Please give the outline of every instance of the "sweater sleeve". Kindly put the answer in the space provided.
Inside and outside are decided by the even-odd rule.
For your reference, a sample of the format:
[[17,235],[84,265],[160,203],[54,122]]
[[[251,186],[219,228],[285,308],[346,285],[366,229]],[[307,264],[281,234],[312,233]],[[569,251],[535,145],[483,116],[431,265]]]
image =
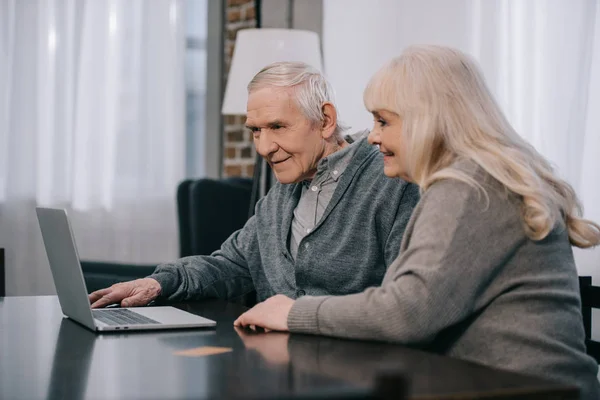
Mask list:
[[247,261],[248,253],[255,250],[257,247],[255,215],[248,220],[243,228],[235,232],[225,241],[220,249],[208,256],[193,256],[182,258],[174,262],[159,265],[150,277],[157,280],[161,286],[161,297],[171,301],[182,301],[195,300],[208,297],[216,297],[226,299],[234,299],[253,291],[254,287]]
[[[422,197],[420,209],[413,216],[413,225],[409,233],[408,244],[388,270],[380,287],[370,288],[361,293],[336,297],[302,297],[296,301],[288,317],[289,331],[361,339],[390,341],[408,344],[425,343],[431,341],[440,331],[461,321],[473,313],[478,297],[512,249],[523,236],[516,208],[505,199],[500,200],[496,192],[492,202],[488,204],[489,197],[464,183],[453,180],[436,182]],[[504,205],[501,210],[495,209],[499,202]]]

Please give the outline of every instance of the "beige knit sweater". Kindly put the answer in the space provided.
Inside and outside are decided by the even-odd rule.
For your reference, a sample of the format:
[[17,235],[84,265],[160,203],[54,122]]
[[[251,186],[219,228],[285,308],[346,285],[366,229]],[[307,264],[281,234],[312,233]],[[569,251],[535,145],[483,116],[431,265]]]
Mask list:
[[489,201],[476,189],[456,180],[446,180],[435,183],[424,193],[411,218],[402,241],[400,257],[389,267],[381,285],[356,294],[341,296],[305,296],[296,301],[288,318],[289,331],[350,338],[379,340],[423,346],[431,351],[496,367],[530,374],[578,385],[582,391],[582,399],[600,399],[600,389],[597,379],[598,365],[585,351],[577,272],[566,230],[559,225],[544,241],[533,241],[525,235],[521,217],[519,199],[505,190],[500,184],[473,164],[463,161],[460,166],[484,186]]

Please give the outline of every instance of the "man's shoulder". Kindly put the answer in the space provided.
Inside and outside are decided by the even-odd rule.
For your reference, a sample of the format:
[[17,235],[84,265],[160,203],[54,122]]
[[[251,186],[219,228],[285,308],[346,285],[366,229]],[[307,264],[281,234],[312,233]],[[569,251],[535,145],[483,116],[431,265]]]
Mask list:
[[355,149],[349,164],[349,170],[354,170],[354,173],[373,173],[377,175],[383,175],[383,158],[382,156],[375,146],[369,144],[366,137],[362,137],[352,144]]
[[409,183],[400,178],[390,178],[384,174],[384,167],[383,156],[376,147],[371,145],[364,138],[359,140],[365,143],[357,143],[357,145],[361,147],[358,149],[352,162],[358,164],[359,168],[356,169],[355,173],[359,179],[363,180],[366,183],[381,185],[389,189],[400,190],[404,190],[405,187],[417,185]]

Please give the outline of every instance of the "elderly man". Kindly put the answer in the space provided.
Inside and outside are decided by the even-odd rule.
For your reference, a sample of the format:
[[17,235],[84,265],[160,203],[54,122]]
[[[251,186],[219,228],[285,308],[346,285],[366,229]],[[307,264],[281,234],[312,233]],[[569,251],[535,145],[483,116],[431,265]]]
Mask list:
[[376,148],[368,144],[365,137],[349,144],[338,121],[331,87],[319,71],[303,63],[282,62],[267,66],[256,75],[248,86],[247,126],[253,134],[256,151],[267,160],[279,182],[257,203],[255,215],[247,221],[244,227],[231,235],[216,252],[209,256],[192,256],[158,266],[153,274],[146,278],[118,284],[92,293],[89,297],[94,308],[116,303],[128,307],[145,305],[157,298],[169,301],[180,301],[214,297],[233,300],[256,291],[256,301],[262,301],[279,293],[294,299],[304,295],[341,295],[359,292],[370,286],[379,285],[387,268],[398,255],[402,236],[412,211],[418,200],[418,187],[401,180],[387,178],[383,173],[383,157]]

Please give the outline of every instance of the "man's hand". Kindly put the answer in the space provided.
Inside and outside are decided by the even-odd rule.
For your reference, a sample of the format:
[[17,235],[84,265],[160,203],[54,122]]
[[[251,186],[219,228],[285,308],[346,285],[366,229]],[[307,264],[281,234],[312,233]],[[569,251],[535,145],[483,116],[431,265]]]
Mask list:
[[146,305],[157,297],[161,291],[161,287],[157,280],[150,278],[144,278],[126,282],[115,284],[108,288],[102,289],[94,292],[89,295],[89,299],[92,308],[99,308],[118,303],[123,307],[129,307],[142,306]]
[[263,302],[258,304],[248,311],[243,314],[234,322],[234,326],[249,327],[254,328],[258,326],[264,328],[265,330],[288,331],[287,317],[295,301],[283,295],[276,295]]

